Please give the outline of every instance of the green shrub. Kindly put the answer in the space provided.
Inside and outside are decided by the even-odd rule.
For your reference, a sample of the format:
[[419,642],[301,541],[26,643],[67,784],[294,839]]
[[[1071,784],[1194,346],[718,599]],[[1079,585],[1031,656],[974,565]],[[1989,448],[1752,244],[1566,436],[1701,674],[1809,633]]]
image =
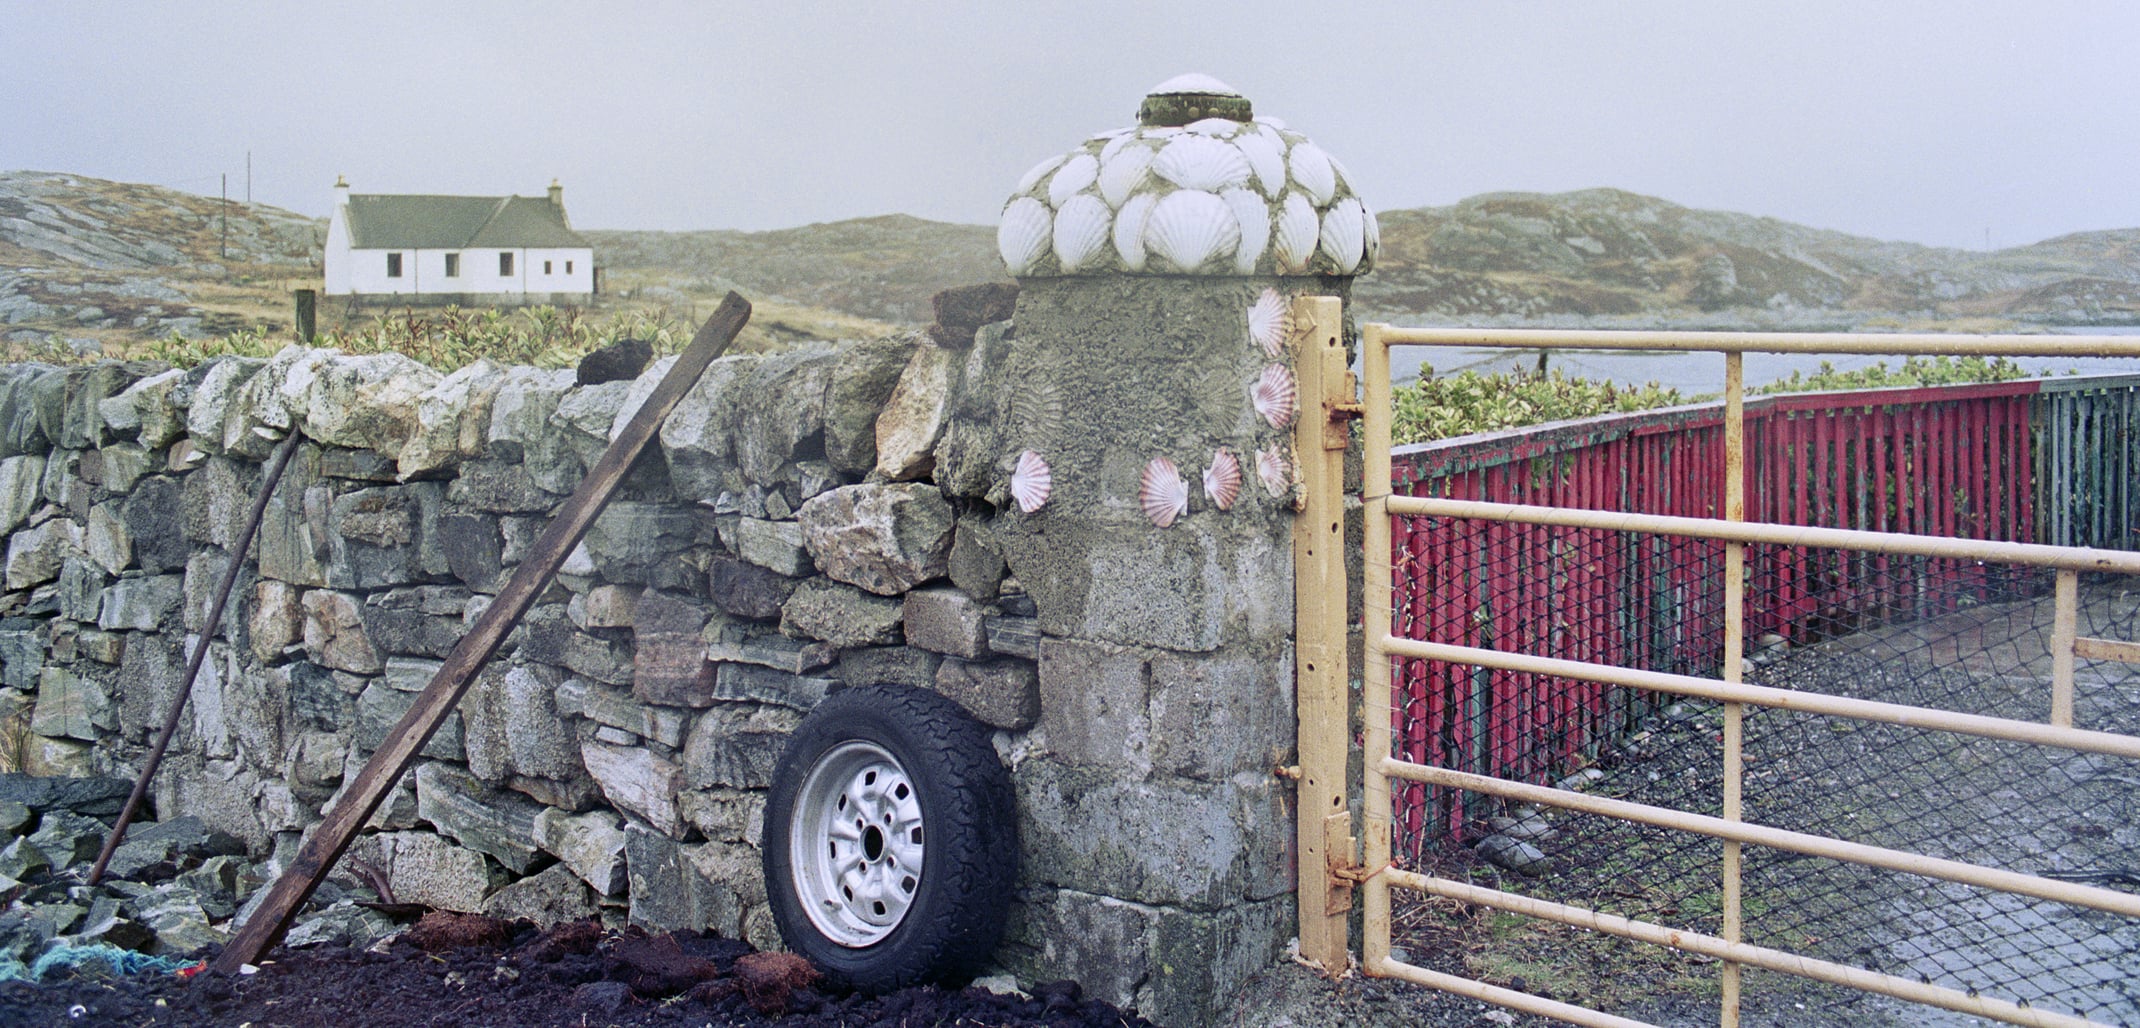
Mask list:
[[1929,386],[2001,382],[2025,377],[2028,373],[2009,358],[1998,357],[1987,360],[1981,356],[1908,356],[1900,369],[1890,369],[1885,360],[1858,370],[1838,370],[1828,361],[1822,361],[1818,371],[1808,377],[1794,370],[1789,379],[1754,389],[1753,393],[1766,394],[1911,386]]
[[1689,402],[1676,390],[1651,381],[1637,388],[1567,376],[1555,369],[1545,376],[1503,372],[1483,374],[1469,370],[1437,380],[1431,367],[1422,367],[1419,381],[1397,386],[1393,391],[1393,438],[1397,445],[1608,413],[1644,410]]
[[[422,313],[413,309],[390,314],[359,328],[322,332],[314,345],[353,354],[400,353],[447,373],[480,359],[553,368],[570,366],[591,351],[623,338],[648,339],[657,354],[677,353],[689,340],[689,327],[663,315],[634,310],[603,320],[586,319],[578,310],[541,306],[511,310],[446,308]],[[186,339],[175,335],[149,345],[146,356],[187,368],[219,355],[268,357],[290,343],[289,337],[257,328],[209,339]]]

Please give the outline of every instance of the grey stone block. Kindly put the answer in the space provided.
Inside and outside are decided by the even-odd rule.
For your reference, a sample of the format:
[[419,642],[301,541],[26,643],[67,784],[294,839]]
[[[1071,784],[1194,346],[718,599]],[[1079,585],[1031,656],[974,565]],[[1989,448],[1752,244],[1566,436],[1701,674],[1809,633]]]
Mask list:
[[675,505],[622,501],[610,503],[591,527],[582,541],[601,576],[611,582],[648,584],[653,579],[656,567],[670,560],[693,543],[697,532],[696,521],[688,510]]
[[693,788],[728,787],[742,789],[769,789],[776,762],[801,714],[773,706],[751,711],[723,706],[704,712],[693,725],[683,753],[684,785]]
[[1038,673],[1041,713],[1038,729],[1054,756],[1068,764],[1111,768],[1141,776],[1151,770],[1151,728],[1148,711],[1149,667],[1142,653],[1120,647],[1077,640],[1046,639],[1041,646]]
[[487,593],[496,591],[504,582],[503,538],[497,517],[474,514],[444,514],[436,520],[435,535],[447,566],[453,576],[473,590]]
[[935,690],[957,702],[975,718],[998,729],[1020,731],[1032,727],[1039,718],[1041,708],[1036,667],[1031,662],[1014,659],[975,662],[947,657],[939,668],[934,684]]
[[835,362],[827,393],[823,418],[827,461],[835,468],[854,475],[869,471],[876,463],[875,422],[920,341],[918,337],[909,335],[856,344],[846,349]]
[[585,885],[570,868],[560,864],[500,888],[485,900],[483,912],[501,920],[525,919],[545,928],[594,916],[600,911]]
[[[562,780],[583,772],[569,726],[562,719],[566,678],[560,670],[544,665],[491,663],[478,676],[459,708],[464,720],[467,755],[471,772],[487,782],[502,782],[515,775]],[[675,732],[680,742],[681,724]]]
[[831,577],[882,595],[897,595],[946,572],[954,522],[951,508],[933,485],[906,483],[866,483],[838,488],[809,500],[798,514],[804,540],[817,565]]
[[71,738],[93,743],[100,737],[99,729],[109,731],[117,728],[117,713],[106,689],[95,680],[79,676],[66,669],[57,666],[44,668],[40,673],[37,702],[30,723],[32,733],[50,738]]
[[1028,877],[1038,882],[1148,903],[1205,911],[1221,909],[1243,899],[1264,899],[1281,895],[1293,887],[1287,852],[1289,807],[1270,773],[1241,775],[1221,783],[1162,777],[1132,782],[1106,770],[1072,768],[1044,759],[1028,759],[1013,772],[1020,818],[1020,835]]
[[724,663],[716,665],[713,698],[718,700],[745,701],[777,704],[806,712],[821,701],[834,683],[832,679],[800,675],[754,664]]
[[809,550],[805,547],[802,526],[796,521],[772,521],[745,516],[736,523],[734,547],[738,556],[752,564],[789,577],[804,577],[815,573],[816,567]]
[[543,807],[523,797],[490,789],[466,771],[446,764],[425,762],[416,768],[417,815],[463,847],[491,856],[516,874],[526,874],[536,853],[535,820]]
[[447,498],[450,502],[472,510],[505,514],[545,513],[563,497],[545,490],[531,477],[529,470],[520,464],[495,461],[473,461],[462,464],[458,475],[448,487]]
[[708,572],[709,593],[714,603],[724,612],[736,617],[757,620],[769,620],[781,617],[782,608],[797,587],[796,579],[763,568],[728,554],[720,553],[712,557]]
[[678,814],[675,797],[685,778],[679,766],[641,747],[613,746],[589,740],[580,744],[582,760],[588,771],[612,804],[642,819],[656,830],[674,839],[682,839],[688,827]]
[[832,675],[845,685],[854,686],[881,683],[892,683],[932,689],[944,658],[940,655],[906,646],[888,646],[843,650]]
[[410,489],[382,487],[359,490],[336,497],[329,508],[330,533],[327,578],[329,586],[346,589],[378,589],[413,583],[425,577],[418,550],[418,502]]
[[43,622],[26,618],[8,618],[0,621],[0,686],[28,690],[36,687],[44,662],[46,650],[46,635]]
[[794,674],[800,674],[824,668],[835,661],[838,651],[834,646],[822,643],[809,643],[776,635],[758,634],[735,640],[708,637],[702,642],[705,658],[714,661],[754,664]]
[[365,628],[362,605],[354,595],[316,588],[300,596],[300,605],[304,613],[303,644],[312,661],[324,667],[364,674],[377,673],[385,666],[385,656],[370,638]]
[[969,660],[985,656],[989,651],[984,621],[993,611],[955,587],[930,587],[912,590],[904,596],[903,615],[905,638],[909,645]]
[[626,834],[621,818],[608,810],[576,815],[552,808],[537,813],[534,830],[536,840],[543,850],[554,855],[580,879],[601,895],[615,895],[627,888],[626,859]]
[[824,577],[816,577],[805,581],[795,588],[781,614],[781,631],[787,635],[820,640],[837,649],[896,644],[902,641],[903,604],[895,598],[877,596]]
[[402,902],[420,903],[445,910],[471,913],[480,911],[491,892],[502,883],[487,864],[483,855],[430,832],[406,831],[379,834],[375,839],[397,897]]
[[1265,770],[1284,762],[1294,746],[1293,666],[1289,647],[1264,657],[1234,649],[1212,656],[1165,653],[1155,654],[1149,663],[1152,760],[1155,770],[1194,778],[1221,779],[1243,771]]
[[986,617],[984,624],[990,651],[1000,655],[1035,660],[1039,657],[1041,637],[1037,618],[1008,616]]
[[704,706],[710,699],[707,653],[701,634],[711,614],[704,605],[649,588],[636,603],[631,684],[635,696],[648,702],[682,706]]
[[186,558],[194,554],[181,529],[185,522],[185,514],[177,483],[165,475],[152,475],[134,484],[134,489],[119,505],[119,514],[134,537],[134,561],[152,575],[186,567]]
[[165,616],[177,608],[184,592],[183,575],[172,574],[137,578],[122,578],[105,590],[97,627],[107,630],[127,630],[150,631],[156,629]]
[[611,726],[672,748],[682,747],[685,738],[686,716],[681,712],[640,702],[627,693],[597,685],[578,678],[566,678],[556,686],[554,691],[556,710],[560,714],[584,717],[599,724]]
[[[356,697],[354,739],[361,750],[372,751],[382,745],[391,729],[415,703],[418,694],[393,688],[380,679],[376,679]],[[460,712],[448,714],[420,752],[424,756],[440,760],[461,761],[465,759],[463,728]]]

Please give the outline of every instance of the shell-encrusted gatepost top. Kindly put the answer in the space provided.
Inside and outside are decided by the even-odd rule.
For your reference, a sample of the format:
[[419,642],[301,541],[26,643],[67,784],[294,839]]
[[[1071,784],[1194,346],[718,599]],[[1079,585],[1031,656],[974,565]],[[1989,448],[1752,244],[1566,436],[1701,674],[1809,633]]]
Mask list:
[[[1073,621],[1053,622],[1050,610],[1073,611],[1117,599],[1103,580],[1137,583],[1130,596],[1150,615],[1175,601],[1255,606],[1268,600],[1268,581],[1220,595],[1210,585],[1251,566],[1278,569],[1298,499],[1294,430],[1322,407],[1300,393],[1299,356],[1308,325],[1295,323],[1301,297],[1348,298],[1353,279],[1371,268],[1380,241],[1375,217],[1355,191],[1348,171],[1316,142],[1255,110],[1249,98],[1210,76],[1189,73],[1163,82],[1141,100],[1132,126],[1099,133],[1027,170],[1002,207],[999,252],[1020,286],[1011,327],[988,339],[1002,351],[976,354],[967,368],[988,370],[992,401],[989,425],[952,424],[936,470],[982,503],[998,534],[1022,535],[1064,559],[1013,571],[1039,603],[1045,631],[1073,632]],[[1197,651],[1209,641],[1173,638],[1165,626],[1188,618],[1154,617],[1141,643]],[[1236,543],[1270,557],[1215,570],[1198,562]]]
[[1140,106],[1137,125],[1101,133],[1067,153],[1041,162],[1024,175],[1005,206],[998,229],[999,254],[1014,277],[1104,274],[1213,275],[1359,275],[1370,270],[1380,243],[1375,214],[1353,193],[1349,175],[1335,157],[1275,119],[1254,117],[1250,100],[1216,79],[1191,73],[1157,86]]
[[[1294,432],[1324,419],[1324,399],[1301,390],[1306,347],[1330,345],[1353,279],[1373,264],[1378,228],[1343,167],[1314,142],[1255,112],[1248,97],[1205,75],[1185,75],[1157,86],[1137,109],[1137,125],[1096,135],[1025,173],[1003,207],[998,245],[1019,290],[1010,324],[980,330],[955,374],[960,395],[935,454],[934,475],[959,510],[948,573],[959,588],[996,555],[1031,603],[1038,628],[1037,717],[1017,780],[1023,852],[1064,888],[1034,893],[1003,952],[1048,955],[1012,971],[1101,982],[1103,997],[1166,1024],[1214,1024],[1247,971],[1278,958],[1295,925],[1287,831],[1241,832],[1239,824],[1283,825],[1294,787],[1268,771],[1293,759],[1293,541],[1300,487]],[[1239,955],[1193,974],[1121,976],[1121,967],[1154,967],[1187,951]],[[1130,804],[1065,801],[1108,781],[1134,783]],[[946,660],[939,675],[980,676],[999,664]]]

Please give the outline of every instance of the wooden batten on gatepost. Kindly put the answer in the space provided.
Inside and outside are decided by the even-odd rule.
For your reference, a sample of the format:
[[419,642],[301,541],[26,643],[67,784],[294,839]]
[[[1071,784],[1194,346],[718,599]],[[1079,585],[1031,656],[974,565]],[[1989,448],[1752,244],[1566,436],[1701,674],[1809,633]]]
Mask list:
[[1351,437],[1350,423],[1358,411],[1342,341],[1342,301],[1332,297],[1295,298],[1292,309],[1302,413],[1295,427],[1295,446],[1304,504],[1294,524],[1298,746],[1296,813],[1300,953],[1335,973],[1348,965],[1348,918],[1353,906],[1354,879],[1345,873],[1356,866],[1356,846],[1348,805],[1346,774],[1349,740],[1348,594],[1344,522],[1343,465]]

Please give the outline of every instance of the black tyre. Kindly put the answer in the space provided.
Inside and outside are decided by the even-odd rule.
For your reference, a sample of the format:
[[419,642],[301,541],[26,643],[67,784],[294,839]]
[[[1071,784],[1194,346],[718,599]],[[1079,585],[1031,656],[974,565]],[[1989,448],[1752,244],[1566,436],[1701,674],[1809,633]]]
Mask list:
[[990,741],[989,731],[947,698],[905,686],[875,685],[831,694],[810,713],[792,736],[776,768],[763,834],[763,863],[771,910],[786,945],[838,980],[869,992],[968,975],[981,968],[1000,940],[1019,861],[1014,804],[1009,778]]

